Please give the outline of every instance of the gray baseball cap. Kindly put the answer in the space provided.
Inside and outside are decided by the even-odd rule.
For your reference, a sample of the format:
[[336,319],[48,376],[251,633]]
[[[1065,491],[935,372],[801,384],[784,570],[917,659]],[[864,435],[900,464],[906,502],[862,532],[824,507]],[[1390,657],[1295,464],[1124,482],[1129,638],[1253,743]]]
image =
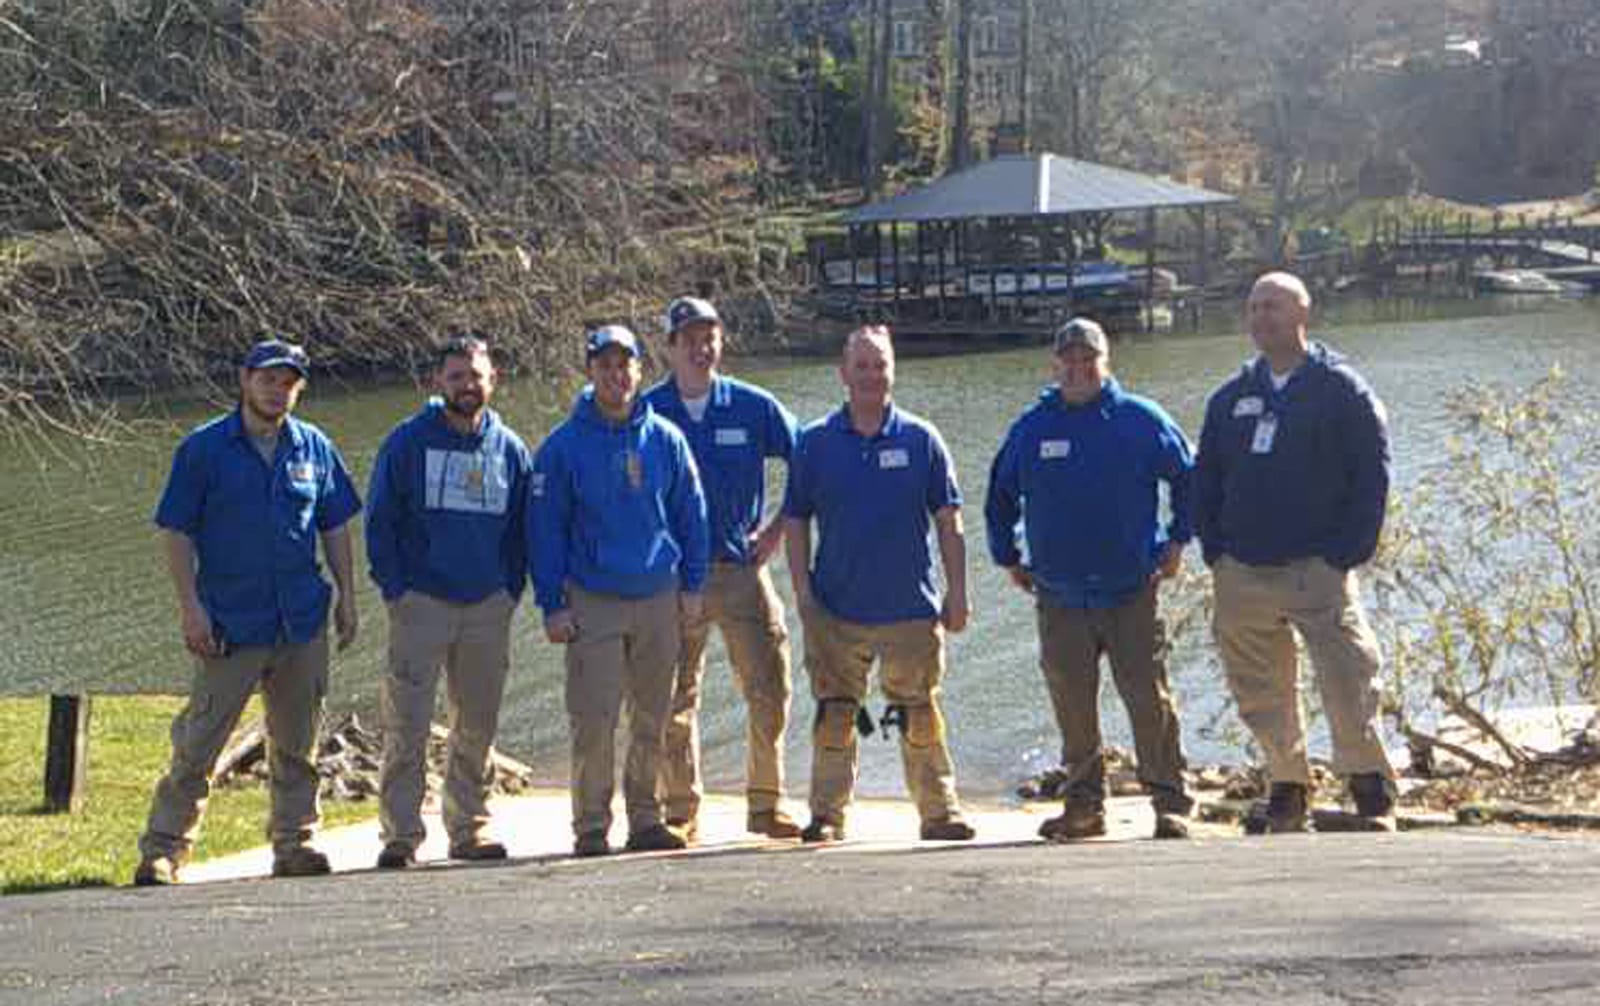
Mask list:
[[607,324],[588,333],[586,339],[586,356],[591,359],[611,346],[620,346],[631,356],[637,358],[641,355],[637,339],[630,329],[618,324]]
[[1054,352],[1059,353],[1074,346],[1083,346],[1095,351],[1098,355],[1105,356],[1109,354],[1108,340],[1102,327],[1096,322],[1088,318],[1074,317],[1066,322],[1055,331],[1053,344]]

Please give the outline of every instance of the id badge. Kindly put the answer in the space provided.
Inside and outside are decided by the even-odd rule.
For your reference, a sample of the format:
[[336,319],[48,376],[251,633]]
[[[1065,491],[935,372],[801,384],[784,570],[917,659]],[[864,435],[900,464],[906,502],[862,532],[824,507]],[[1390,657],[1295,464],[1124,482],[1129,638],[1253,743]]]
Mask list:
[[1251,454],[1263,455],[1272,453],[1278,422],[1275,415],[1267,414],[1257,420],[1251,445]]

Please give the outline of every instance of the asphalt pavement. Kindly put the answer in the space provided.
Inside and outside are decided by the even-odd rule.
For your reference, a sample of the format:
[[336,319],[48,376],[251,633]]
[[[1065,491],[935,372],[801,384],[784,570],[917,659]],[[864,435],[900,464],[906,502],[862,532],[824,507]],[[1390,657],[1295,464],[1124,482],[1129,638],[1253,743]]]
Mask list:
[[1138,838],[1066,846],[1027,840],[977,846],[867,841],[817,848],[775,843],[728,843],[685,854],[627,856],[583,861],[547,854],[496,865],[431,867],[395,874],[363,870],[310,880],[247,879],[160,889],[81,890],[0,900],[0,1003],[518,1003],[969,1003],[1573,1004],[1600,1004],[1600,841],[1576,837],[1451,830],[1382,835],[1355,834],[1156,841]]

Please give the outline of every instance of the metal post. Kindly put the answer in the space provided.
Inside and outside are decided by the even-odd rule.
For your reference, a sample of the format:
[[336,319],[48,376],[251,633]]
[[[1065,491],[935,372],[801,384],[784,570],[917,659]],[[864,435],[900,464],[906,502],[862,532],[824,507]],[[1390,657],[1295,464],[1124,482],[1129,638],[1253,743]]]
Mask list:
[[902,278],[900,255],[900,244],[898,226],[898,220],[890,223],[891,251],[891,264],[893,271],[893,285],[892,298],[894,319],[897,324],[900,320],[900,298]]
[[87,754],[90,704],[87,695],[52,695],[50,699],[44,790],[45,810],[50,813],[75,813],[81,809],[87,790]]
[[1155,331],[1153,310],[1155,299],[1154,285],[1155,279],[1155,264],[1157,227],[1156,212],[1154,208],[1147,208],[1145,214],[1145,236],[1147,245],[1145,267],[1144,329],[1147,333]]

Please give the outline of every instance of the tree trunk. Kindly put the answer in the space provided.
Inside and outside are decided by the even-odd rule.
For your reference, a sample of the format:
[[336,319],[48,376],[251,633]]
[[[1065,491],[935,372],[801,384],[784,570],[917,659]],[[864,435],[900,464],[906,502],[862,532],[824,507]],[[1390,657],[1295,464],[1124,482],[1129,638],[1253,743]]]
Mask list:
[[1020,152],[1025,154],[1031,151],[1030,130],[1030,112],[1029,101],[1031,74],[1031,57],[1033,26],[1033,0],[1020,0],[1021,12],[1019,47],[1019,62],[1017,88],[1018,112],[1018,124]]
[[952,128],[949,146],[952,170],[961,170],[970,164],[972,156],[970,141],[970,117],[969,112],[972,78],[972,33],[974,0],[958,0],[958,13],[956,31],[956,82],[953,95]]
[[861,97],[863,142],[860,183],[865,198],[871,200],[877,193],[878,137],[878,104],[877,100],[879,63],[877,57],[878,12],[880,5],[890,4],[892,0],[871,0],[868,10],[866,48],[866,81]]

